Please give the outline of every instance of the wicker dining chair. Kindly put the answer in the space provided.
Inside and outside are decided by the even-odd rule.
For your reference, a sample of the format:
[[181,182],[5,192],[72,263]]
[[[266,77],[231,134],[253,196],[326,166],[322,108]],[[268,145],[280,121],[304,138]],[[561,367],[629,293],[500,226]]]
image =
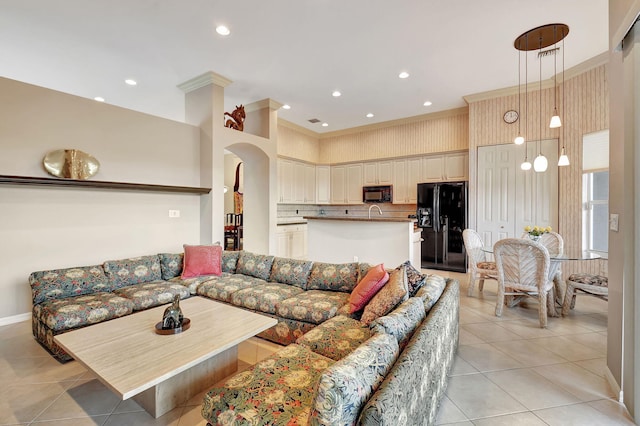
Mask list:
[[506,238],[498,241],[494,246],[494,255],[496,260],[498,284],[498,294],[496,305],[495,315],[501,317],[505,301],[505,296],[513,296],[510,306],[516,305],[524,296],[535,297],[539,303],[539,319],[541,328],[545,328],[547,324],[547,312],[554,309],[552,292],[553,284],[549,279],[550,258],[547,249],[542,245],[526,239],[516,238]]
[[[564,241],[561,235],[555,232],[548,232],[541,235],[540,239],[538,242],[547,248],[550,253],[555,253],[562,254],[564,251]],[[556,267],[556,272],[553,278],[556,300],[559,305],[561,305],[563,300],[562,285],[563,281],[562,276],[562,267],[560,263]],[[528,234],[524,233],[521,238],[528,238]]]
[[490,279],[497,280],[497,274],[495,262],[486,261],[486,253],[482,251],[484,244],[479,234],[474,229],[465,229],[463,232],[463,240],[468,259],[469,277],[468,296],[472,296],[476,279],[478,279],[478,288],[482,293],[485,279]]

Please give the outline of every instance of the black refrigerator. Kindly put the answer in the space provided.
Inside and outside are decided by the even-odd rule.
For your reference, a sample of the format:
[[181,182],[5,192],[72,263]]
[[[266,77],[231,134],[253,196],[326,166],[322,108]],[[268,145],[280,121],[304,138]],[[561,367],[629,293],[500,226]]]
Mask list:
[[422,183],[417,185],[417,213],[418,227],[422,228],[421,263],[421,268],[466,272],[466,256],[461,232],[467,227],[467,182],[442,182],[440,183]]

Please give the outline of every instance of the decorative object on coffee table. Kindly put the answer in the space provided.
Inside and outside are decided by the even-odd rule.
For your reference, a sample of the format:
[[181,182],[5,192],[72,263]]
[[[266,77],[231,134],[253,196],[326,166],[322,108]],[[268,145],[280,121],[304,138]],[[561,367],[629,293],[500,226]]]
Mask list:
[[175,295],[172,304],[164,310],[163,321],[156,324],[156,333],[161,334],[176,334],[188,329],[190,325],[190,321],[188,318],[184,318],[183,314],[179,305],[180,295]]
[[58,149],[47,153],[43,159],[43,165],[46,171],[50,174],[57,177],[71,179],[78,179],[82,180],[87,179],[95,175],[99,171],[100,164],[96,158],[80,150],[74,149]]
[[243,131],[243,122],[246,117],[244,107],[245,106],[241,105],[236,107],[236,109],[231,113],[225,112],[224,115],[231,117],[225,123],[225,127],[231,128],[236,130]]

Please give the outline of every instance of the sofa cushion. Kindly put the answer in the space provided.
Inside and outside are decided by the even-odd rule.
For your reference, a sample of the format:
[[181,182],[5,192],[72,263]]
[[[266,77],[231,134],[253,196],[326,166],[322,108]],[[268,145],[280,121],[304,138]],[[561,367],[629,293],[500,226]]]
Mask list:
[[229,251],[223,250],[222,255],[222,272],[225,272],[233,274],[236,273],[237,265],[238,260],[240,252],[238,251]]
[[270,281],[288,284],[296,286],[306,290],[307,281],[313,264],[313,262],[279,257],[275,257],[272,267]]
[[204,397],[201,413],[205,420],[213,425],[276,425],[303,425],[307,423],[315,386],[322,371],[335,362],[312,352],[307,348],[293,344],[279,351],[262,361],[258,362],[255,366],[224,381],[222,386],[211,389]]
[[312,323],[319,324],[336,315],[338,309],[347,303],[349,294],[345,293],[316,290],[309,290],[298,294],[294,296],[278,302],[276,306],[276,314],[284,318],[293,319]]
[[314,352],[337,361],[343,358],[371,337],[372,331],[357,320],[341,315],[339,315],[321,324],[305,334],[296,341],[297,344],[307,347]]
[[133,313],[134,303],[130,300],[109,292],[98,292],[96,293],[61,299],[48,300],[33,307],[33,315],[50,329],[54,331],[59,331],[82,327]]
[[104,262],[104,270],[114,289],[130,285],[161,280],[161,269],[159,257],[158,255],[145,256],[118,260],[112,260]]
[[228,303],[231,303],[231,296],[238,291],[244,289],[267,284],[267,282],[261,279],[241,274],[235,274],[231,275],[223,273],[222,277],[215,277],[200,284],[197,288],[196,293],[199,295]]
[[389,274],[385,271],[383,263],[376,266],[371,268],[370,268],[364,277],[362,277],[350,295],[349,298],[350,313],[351,313],[361,310],[372,297],[377,293],[379,289],[387,283],[389,279]]
[[274,256],[256,254],[244,251],[241,251],[238,259],[236,273],[247,275],[262,279],[268,282],[271,272],[272,265],[274,260]]
[[161,278],[167,281],[175,277],[180,276],[182,271],[184,254],[182,253],[160,253],[158,255],[160,260],[161,272]]
[[389,312],[399,303],[408,299],[408,292],[406,275],[404,266],[401,266],[400,269],[396,269],[391,272],[389,281],[371,300],[366,306],[362,315],[361,320],[364,324],[369,324],[378,317],[385,315]]
[[355,424],[359,414],[366,402],[379,386],[397,358],[399,351],[397,342],[395,338],[386,334],[376,334],[369,339],[344,358],[327,368],[320,376],[309,419],[311,425],[351,425]]
[[78,296],[80,295],[111,290],[111,286],[104,272],[102,265],[89,266],[33,272],[29,277],[29,283],[31,288],[33,304],[37,304],[49,300]]
[[286,284],[274,283],[268,283],[264,285],[251,287],[236,291],[231,296],[231,303],[237,306],[243,307],[260,312],[275,314],[277,304],[282,301],[302,292],[303,290],[297,287]]
[[408,260],[398,267],[404,266],[406,270],[407,278],[407,284],[410,297],[415,295],[418,290],[424,285],[427,274],[423,274],[417,269],[413,266],[409,260]]
[[180,275],[169,280],[170,283],[174,283],[182,285],[189,289],[190,294],[195,295],[200,284],[210,281],[214,280],[214,281],[224,277],[225,278],[230,276],[231,274],[223,272],[220,276],[214,275],[204,275],[196,277],[183,279]]
[[351,292],[355,287],[357,283],[358,273],[358,263],[349,263],[339,264],[318,262],[314,262],[307,285],[307,290],[313,290],[313,289],[334,291],[347,292]]
[[184,244],[184,260],[183,269],[181,275],[183,279],[196,277],[204,275],[221,275],[221,259],[222,247],[219,245],[190,245]]
[[180,295],[181,300],[190,296],[189,289],[177,283],[170,283],[163,281],[157,281],[159,282],[143,283],[124,287],[114,290],[113,293],[132,301],[134,305],[134,311],[142,310],[156,306],[168,303],[173,301],[175,295]]
[[437,275],[429,275],[426,279],[424,285],[420,288],[416,294],[416,296],[422,299],[424,304],[424,308],[427,313],[437,301],[440,297],[443,292],[446,285],[446,280],[444,277]]
[[400,350],[403,350],[415,330],[421,323],[424,319],[426,315],[422,299],[417,297],[413,297],[404,302],[390,313],[374,320],[370,325],[370,327],[374,333],[384,333],[389,334],[395,337],[399,344]]
[[276,325],[258,334],[257,337],[258,337],[283,345],[288,345],[296,342],[297,339],[316,327],[316,325],[311,323],[279,317],[277,315],[260,312],[260,314],[274,318],[279,322]]

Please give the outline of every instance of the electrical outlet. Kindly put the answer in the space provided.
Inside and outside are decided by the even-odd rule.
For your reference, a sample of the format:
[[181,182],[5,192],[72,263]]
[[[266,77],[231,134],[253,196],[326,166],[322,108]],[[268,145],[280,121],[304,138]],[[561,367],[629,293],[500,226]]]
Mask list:
[[354,262],[358,262],[358,256],[353,256],[353,260]]
[[169,217],[172,218],[179,218],[180,216],[180,210],[169,210],[168,213]]
[[348,209],[345,209],[345,214],[348,214]]
[[609,225],[610,230],[613,231],[618,232],[619,230],[619,215],[617,214],[610,214]]

